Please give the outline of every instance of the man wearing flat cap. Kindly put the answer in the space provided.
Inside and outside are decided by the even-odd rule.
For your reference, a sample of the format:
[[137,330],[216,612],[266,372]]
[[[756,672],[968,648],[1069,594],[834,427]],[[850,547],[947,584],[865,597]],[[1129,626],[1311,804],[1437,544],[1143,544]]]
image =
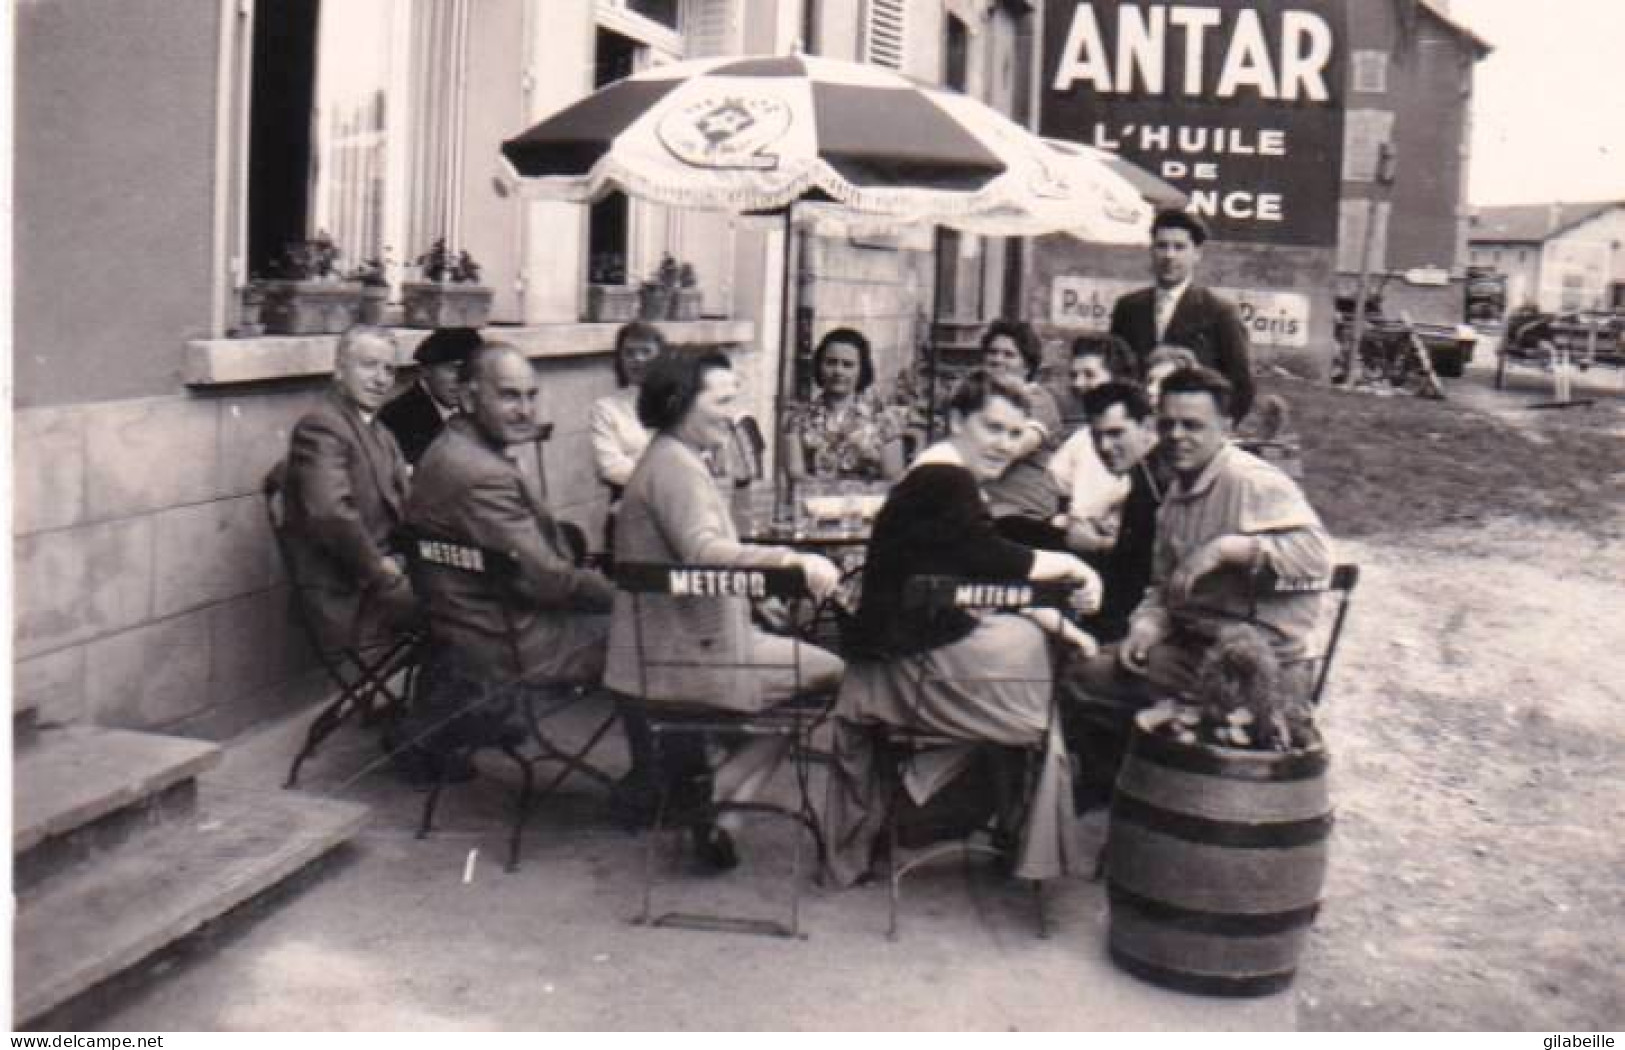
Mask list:
[[1183,346],[1193,352],[1200,363],[1222,374],[1232,387],[1231,420],[1238,423],[1249,411],[1254,395],[1248,335],[1234,306],[1193,280],[1209,230],[1200,217],[1180,209],[1165,209],[1157,214],[1152,222],[1151,267],[1155,285],[1123,296],[1114,305],[1109,331],[1129,343],[1143,379],[1148,358],[1159,345]]
[[482,341],[479,331],[472,328],[439,328],[419,343],[413,357],[420,367],[418,381],[382,408],[379,418],[393,433],[408,463],[415,465],[423,453],[444,428],[446,420],[457,411],[459,400],[459,367]]

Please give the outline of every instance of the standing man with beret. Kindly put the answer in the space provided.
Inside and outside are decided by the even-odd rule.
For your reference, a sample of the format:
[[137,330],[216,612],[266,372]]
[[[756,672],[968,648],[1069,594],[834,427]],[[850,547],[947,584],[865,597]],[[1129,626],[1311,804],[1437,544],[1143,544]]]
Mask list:
[[1148,357],[1160,345],[1177,345],[1191,350],[1200,363],[1226,377],[1232,390],[1231,423],[1237,423],[1248,414],[1255,393],[1251,372],[1249,339],[1235,307],[1193,280],[1209,230],[1199,216],[1179,209],[1164,209],[1155,216],[1152,226],[1151,264],[1155,285],[1123,296],[1114,305],[1110,327],[1111,334],[1125,339],[1131,348],[1142,380]]
[[458,411],[459,399],[459,369],[472,351],[483,343],[479,331],[472,328],[436,328],[418,345],[413,357],[421,368],[417,382],[386,405],[378,416],[394,435],[408,463],[415,465],[423,453],[444,428],[446,420]]

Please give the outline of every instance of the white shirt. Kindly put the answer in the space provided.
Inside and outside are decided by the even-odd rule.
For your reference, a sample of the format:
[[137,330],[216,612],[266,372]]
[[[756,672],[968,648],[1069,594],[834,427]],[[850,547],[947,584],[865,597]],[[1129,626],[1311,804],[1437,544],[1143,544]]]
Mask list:
[[1160,343],[1163,339],[1180,300],[1191,283],[1188,279],[1168,289],[1158,286],[1154,290],[1154,310],[1156,337]]
[[443,423],[457,413],[457,408],[448,408],[441,404],[429,388],[427,384],[419,379],[419,385],[439,415]]
[[1085,426],[1072,435],[1051,458],[1048,468],[1053,478],[1070,497],[1069,516],[1077,520],[1097,519],[1115,512],[1126,498],[1130,487],[1130,478],[1113,475],[1100,460],[1089,428]]
[[589,412],[589,434],[599,480],[613,485],[626,486],[639,459],[652,437],[638,419],[636,409],[637,387],[627,387],[594,402]]

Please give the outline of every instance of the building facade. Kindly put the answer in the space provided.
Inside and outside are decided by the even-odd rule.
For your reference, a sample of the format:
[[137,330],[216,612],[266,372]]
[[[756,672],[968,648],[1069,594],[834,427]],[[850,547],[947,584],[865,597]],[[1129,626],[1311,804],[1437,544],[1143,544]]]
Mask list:
[[[1400,274],[1410,270],[1444,270],[1450,275],[1449,284],[1417,287],[1394,281],[1385,291],[1390,314],[1405,308],[1420,320],[1461,321],[1469,212],[1466,189],[1470,164],[1471,108],[1474,65],[1489,54],[1489,45],[1450,17],[1447,5],[1431,0],[1381,0],[1347,4],[1350,53],[1337,268],[1340,290],[1352,292],[1371,221],[1369,267],[1372,274]],[[1391,186],[1379,182],[1380,148],[1385,142],[1392,151]]]
[[1481,208],[1473,215],[1469,236],[1470,265],[1505,276],[1508,308],[1531,304],[1546,312],[1625,308],[1625,201],[1583,203],[1555,203]]
[[[592,475],[584,408],[614,386],[608,357],[616,325],[584,323],[589,283],[637,283],[668,253],[694,266],[704,298],[701,321],[668,324],[674,342],[727,347],[745,381],[747,411],[772,417],[785,246],[780,233],[613,197],[595,206],[523,201],[505,180],[497,144],[602,84],[650,65],[726,53],[787,53],[794,47],[883,64],[1013,105],[1025,76],[1017,55],[1026,4],[948,0],[41,0],[17,6],[15,447],[16,687],[48,722],[83,722],[220,737],[312,701],[321,685],[287,612],[289,598],[259,496],[261,478],[284,452],[291,426],[326,386],[336,337],[245,337],[241,290],[289,243],[324,232],[340,245],[345,268],[380,259],[397,292],[415,257],[439,237],[481,262],[498,331],[533,357],[543,376],[542,416],[555,427],[537,462],[554,505],[596,537],[605,494]],[[874,337],[884,377],[902,368],[943,294],[977,317],[1004,312],[1002,246],[963,238],[944,254],[928,235],[860,237],[811,231],[795,234],[792,331],[804,350],[825,329],[850,323]],[[400,331],[404,362],[421,332]]]

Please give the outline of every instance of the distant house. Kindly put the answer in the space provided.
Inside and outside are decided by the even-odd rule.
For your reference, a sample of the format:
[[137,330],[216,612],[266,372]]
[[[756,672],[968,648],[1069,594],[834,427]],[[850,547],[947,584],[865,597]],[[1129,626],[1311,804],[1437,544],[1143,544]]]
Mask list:
[[[1470,161],[1469,117],[1475,64],[1489,54],[1491,46],[1449,15],[1446,5],[1430,0],[1409,0],[1397,3],[1348,3],[1349,55],[1338,269],[1345,276],[1358,272],[1371,197],[1378,199],[1370,262],[1372,271],[1401,271],[1417,268],[1441,268],[1462,275],[1468,216],[1466,182]],[[1393,187],[1377,190],[1379,147],[1386,142],[1394,151]]]
[[1625,307],[1625,200],[1579,203],[1560,202],[1481,208],[1472,217],[1469,236],[1469,264],[1503,274],[1507,279],[1507,301],[1510,307],[1530,302],[1549,312],[1606,307]]

